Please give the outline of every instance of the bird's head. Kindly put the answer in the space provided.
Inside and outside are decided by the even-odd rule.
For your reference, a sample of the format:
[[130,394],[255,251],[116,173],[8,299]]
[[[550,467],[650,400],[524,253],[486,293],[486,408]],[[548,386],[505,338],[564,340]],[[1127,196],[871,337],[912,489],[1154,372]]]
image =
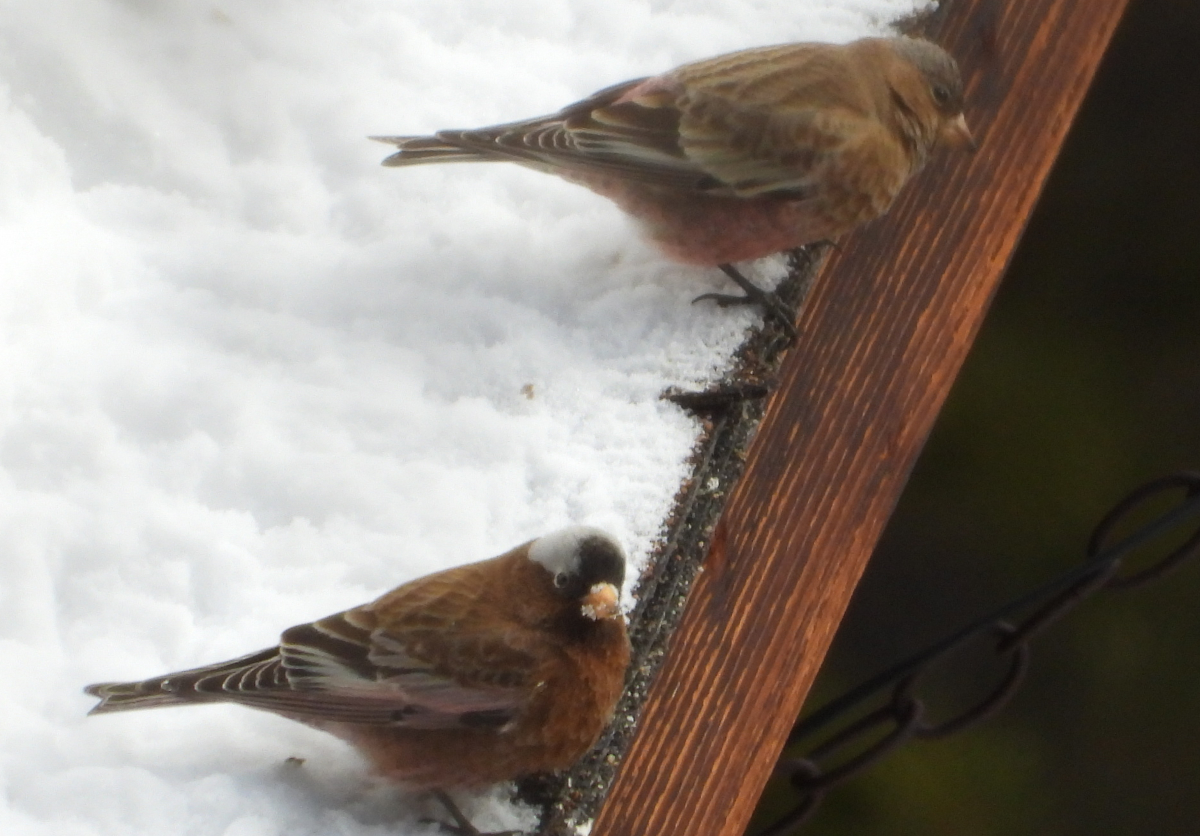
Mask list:
[[936,126],[934,138],[936,143],[957,149],[974,151],[977,146],[964,117],[964,95],[963,84],[957,63],[945,50],[927,40],[899,36],[891,41],[898,54],[916,69],[920,82],[914,90],[908,84],[899,92],[908,108],[918,113],[931,114]]
[[530,544],[528,558],[548,571],[556,594],[579,605],[581,615],[593,621],[617,618],[621,615],[619,600],[625,573],[625,556],[621,547],[610,535],[596,528],[577,526],[563,529],[543,536]]

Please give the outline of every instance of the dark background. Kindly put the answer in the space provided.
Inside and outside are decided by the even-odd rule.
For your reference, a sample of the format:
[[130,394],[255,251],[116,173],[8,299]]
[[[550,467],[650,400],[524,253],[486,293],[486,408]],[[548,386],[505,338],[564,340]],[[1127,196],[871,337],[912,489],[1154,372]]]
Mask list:
[[[1148,479],[1186,468],[1200,470],[1200,3],[1195,0],[1133,0],[1116,35],[978,338],[866,574],[807,707],[812,708],[957,627],[1080,562],[1091,527],[1120,496]],[[1200,559],[1159,582],[1126,593],[1101,593],[1035,643],[1031,676],[1008,709],[982,726],[939,742],[916,742],[832,794],[802,832],[817,834],[921,834],[925,836],[1115,834],[1200,835]],[[948,693],[971,693],[967,682],[988,683],[986,668],[942,679]],[[782,809],[785,791],[773,788],[750,833]]]

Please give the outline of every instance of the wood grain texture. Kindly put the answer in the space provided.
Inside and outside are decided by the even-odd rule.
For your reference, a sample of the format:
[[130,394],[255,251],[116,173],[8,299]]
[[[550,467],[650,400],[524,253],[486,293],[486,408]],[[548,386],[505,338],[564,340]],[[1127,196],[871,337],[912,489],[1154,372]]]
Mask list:
[[858,581],[963,360],[1127,0],[948,0],[935,19],[933,37],[959,59],[966,79],[968,120],[982,147],[973,157],[941,154],[883,219],[851,236],[831,259],[803,315],[801,340],[784,363],[780,384],[749,452],[746,473],[731,494],[706,562],[630,747],[592,832],[594,836],[731,836],[742,833]]

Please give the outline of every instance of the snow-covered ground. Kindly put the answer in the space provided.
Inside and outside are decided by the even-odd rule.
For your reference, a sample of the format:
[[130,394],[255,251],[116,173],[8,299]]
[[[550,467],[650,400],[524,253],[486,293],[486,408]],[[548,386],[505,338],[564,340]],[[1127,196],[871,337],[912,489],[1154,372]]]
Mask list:
[[[274,643],[281,628],[363,602],[412,577],[485,557],[569,522],[607,527],[641,564],[668,510],[698,429],[693,421],[657,396],[667,385],[695,385],[716,375],[755,314],[688,303],[699,292],[728,289],[719,273],[666,264],[611,205],[578,187],[510,165],[380,169],[388,149],[365,136],[474,126],[550,112],[603,86],[727,50],[793,39],[851,40],[927,4],[921,0],[278,0],[255,2],[152,0],[11,0],[0,4],[0,667],[0,831],[9,836],[95,834],[347,835],[428,832],[416,822],[425,801],[371,783],[356,755],[336,740],[271,715],[224,706],[87,718],[86,682],[146,676],[228,658]],[[506,804],[480,798],[473,807],[483,828],[529,820]]]

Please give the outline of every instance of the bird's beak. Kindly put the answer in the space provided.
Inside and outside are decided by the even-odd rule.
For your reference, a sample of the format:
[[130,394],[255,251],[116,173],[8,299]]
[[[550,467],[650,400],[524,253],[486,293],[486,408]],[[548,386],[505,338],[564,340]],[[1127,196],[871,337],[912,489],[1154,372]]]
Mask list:
[[944,123],[941,133],[942,142],[949,147],[959,150],[965,150],[973,153],[978,147],[967,125],[964,115],[960,113],[957,117]]
[[594,585],[583,599],[581,611],[584,616],[595,621],[613,618],[620,614],[619,601],[619,592],[613,584],[607,583],[599,583]]

